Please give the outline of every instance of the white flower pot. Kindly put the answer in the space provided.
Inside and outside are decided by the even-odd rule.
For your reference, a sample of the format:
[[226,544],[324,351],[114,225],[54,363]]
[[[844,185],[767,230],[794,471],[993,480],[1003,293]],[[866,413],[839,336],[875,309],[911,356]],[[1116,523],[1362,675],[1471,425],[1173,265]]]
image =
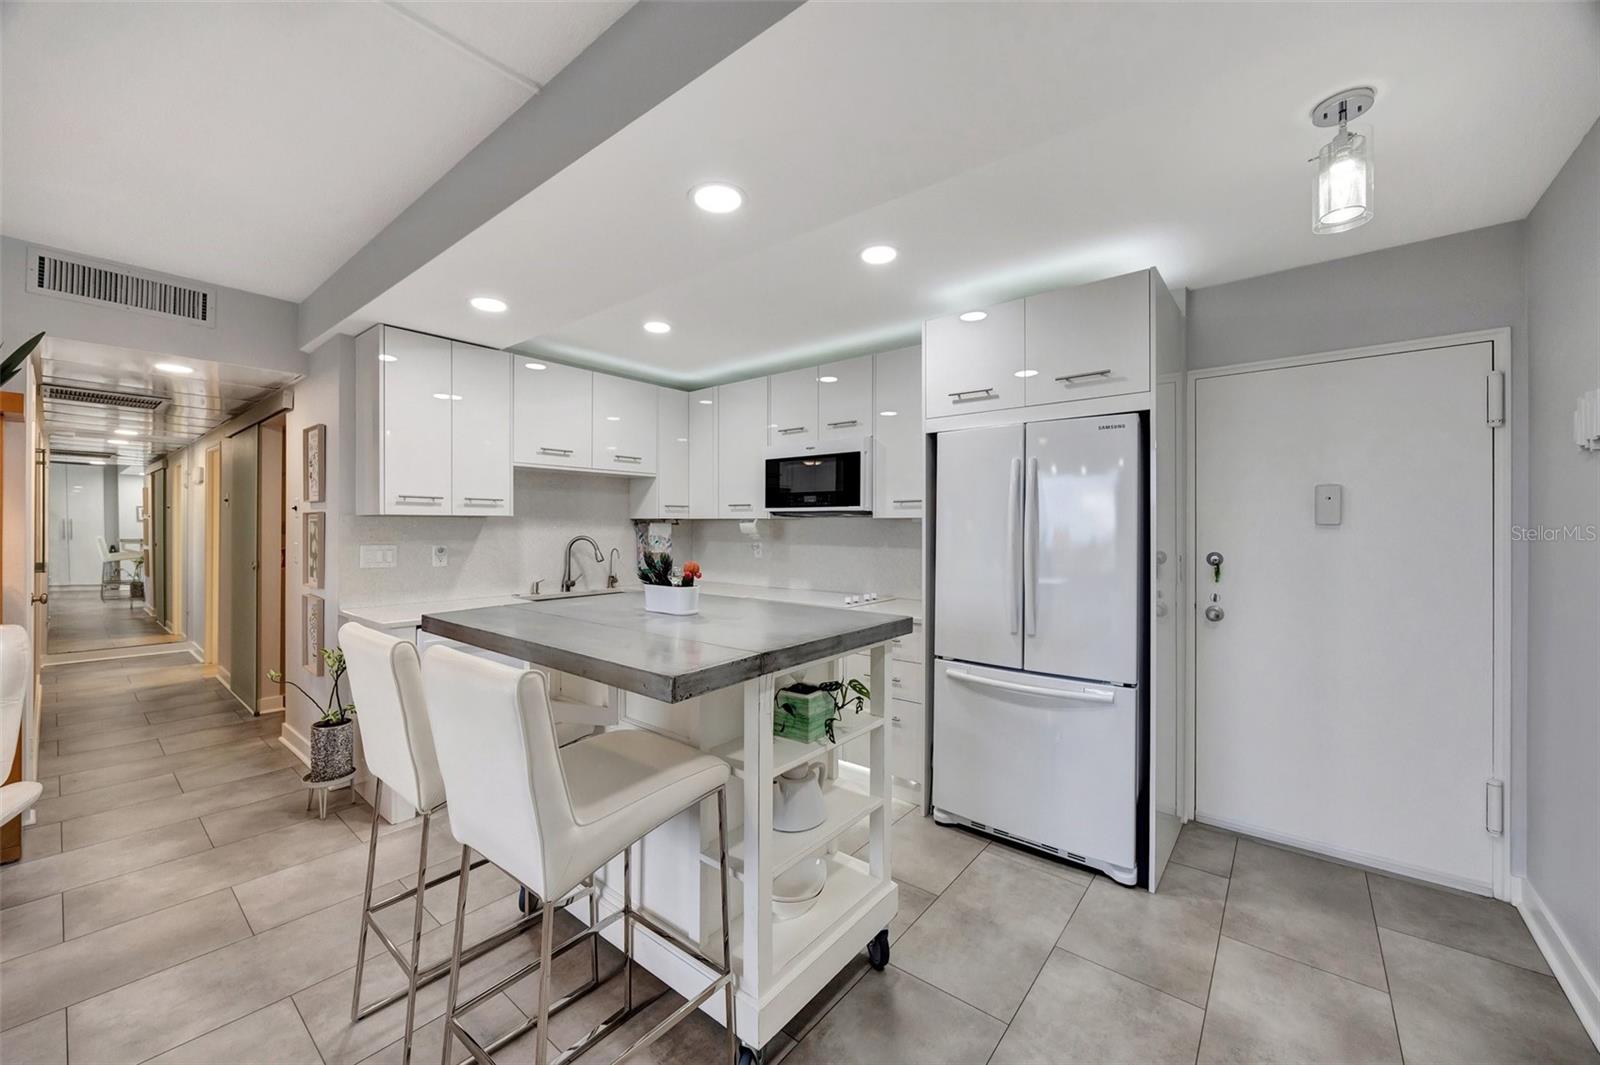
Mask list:
[[644,585],[645,603],[647,611],[675,615],[690,615],[698,613],[700,589],[696,586],[685,587]]

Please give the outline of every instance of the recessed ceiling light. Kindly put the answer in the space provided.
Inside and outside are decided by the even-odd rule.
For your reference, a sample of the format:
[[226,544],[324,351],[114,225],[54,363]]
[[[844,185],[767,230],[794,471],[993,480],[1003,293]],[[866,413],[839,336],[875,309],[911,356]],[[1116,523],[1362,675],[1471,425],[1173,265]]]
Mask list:
[[697,401],[701,405],[712,405],[714,401],[710,399],[701,399]]
[[547,369],[547,365],[536,362],[528,362],[524,364],[526,369],[537,371],[542,371]]
[[861,260],[870,265],[882,265],[887,264],[895,260],[898,254],[897,249],[888,245],[874,245],[863,249],[860,253]]
[[653,334],[660,335],[669,333],[672,328],[670,323],[660,320],[650,320],[643,323],[643,327],[646,332]]
[[980,310],[974,310],[963,313],[959,315],[960,320],[964,322],[976,322],[981,321],[987,318],[987,312]]
[[606,420],[609,422],[620,422],[620,416],[606,416]]
[[1037,375],[1039,371],[1035,369],[1025,369],[1023,370],[1015,371],[1014,376],[1018,378],[1030,378]]
[[718,214],[726,214],[737,210],[743,205],[743,192],[733,185],[717,182],[712,182],[700,185],[691,190],[691,197],[696,206],[709,213]]
[[477,296],[470,299],[470,305],[475,309],[483,312],[496,314],[505,312],[508,307],[507,303],[499,298],[488,296]]
[[820,376],[817,380],[821,383],[829,384],[838,382],[838,377],[829,375],[831,376]]
[[135,436],[139,435],[139,431],[135,429],[120,428],[113,430],[114,434],[122,436]]
[[381,353],[377,356],[379,361],[386,362],[393,362],[398,361],[397,357],[386,353]]
[[152,369],[162,373],[180,375],[187,375],[194,372],[194,368],[181,364],[166,362],[155,363]]
[[888,417],[893,417],[898,415],[898,411],[892,410],[883,410],[879,412],[879,416]]

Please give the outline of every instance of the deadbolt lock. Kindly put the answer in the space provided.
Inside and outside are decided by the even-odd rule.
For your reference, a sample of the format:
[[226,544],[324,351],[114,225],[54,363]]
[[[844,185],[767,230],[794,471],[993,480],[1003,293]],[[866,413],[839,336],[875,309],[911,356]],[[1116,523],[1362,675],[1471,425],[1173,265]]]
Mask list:
[[1219,583],[1222,566],[1224,559],[1222,553],[1215,551],[1211,551],[1205,557],[1206,564],[1212,568],[1214,583]]

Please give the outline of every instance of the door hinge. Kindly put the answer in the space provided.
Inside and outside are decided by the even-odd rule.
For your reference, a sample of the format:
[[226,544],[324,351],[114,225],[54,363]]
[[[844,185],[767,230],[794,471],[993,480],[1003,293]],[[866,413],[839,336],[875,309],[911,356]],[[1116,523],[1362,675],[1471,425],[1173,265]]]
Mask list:
[[1485,788],[1485,830],[1496,837],[1504,833],[1504,783],[1497,779],[1488,779]]
[[1488,372],[1486,387],[1486,404],[1487,424],[1491,427],[1501,427],[1505,425],[1506,396],[1505,389],[1505,375],[1503,371],[1496,370]]

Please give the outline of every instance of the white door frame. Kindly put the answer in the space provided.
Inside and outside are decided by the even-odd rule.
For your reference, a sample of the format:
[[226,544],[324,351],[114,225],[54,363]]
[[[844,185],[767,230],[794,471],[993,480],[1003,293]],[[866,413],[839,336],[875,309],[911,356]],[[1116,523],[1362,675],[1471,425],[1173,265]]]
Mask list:
[[[1187,529],[1183,532],[1191,573],[1197,573],[1197,437],[1195,383],[1200,379],[1327,363],[1483,342],[1492,343],[1492,367],[1504,375],[1506,424],[1492,431],[1493,465],[1493,694],[1493,775],[1504,784],[1503,832],[1491,838],[1494,897],[1505,901],[1511,898],[1511,835],[1517,822],[1512,806],[1521,790],[1512,780],[1511,746],[1513,613],[1511,587],[1512,464],[1510,426],[1514,408],[1510,394],[1513,361],[1510,328],[1504,327],[1399,342],[1188,371],[1185,397],[1187,446],[1186,467]],[[1184,820],[1193,819],[1197,792],[1196,766],[1197,642],[1197,579],[1189,580],[1185,589],[1189,622],[1186,626],[1184,701],[1186,780]],[[1370,857],[1326,851],[1333,857],[1370,865]],[[1277,842],[1306,847],[1306,842],[1283,838]],[[1415,870],[1394,869],[1409,876]]]

